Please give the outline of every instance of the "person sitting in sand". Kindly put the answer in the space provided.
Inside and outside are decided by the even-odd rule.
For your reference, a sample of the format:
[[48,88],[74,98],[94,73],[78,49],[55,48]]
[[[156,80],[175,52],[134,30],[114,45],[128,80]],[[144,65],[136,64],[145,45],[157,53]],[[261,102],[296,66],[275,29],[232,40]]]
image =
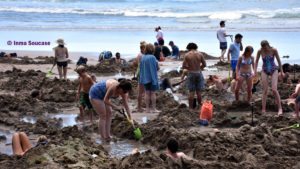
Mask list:
[[82,121],[85,122],[85,117],[84,119],[85,114],[84,111],[87,107],[88,110],[86,112],[90,117],[90,121],[92,125],[93,123],[93,107],[89,99],[89,92],[91,87],[95,82],[91,77],[86,71],[86,68],[82,65],[80,65],[75,71],[78,73],[79,77],[79,82],[78,91],[76,96],[77,100],[80,99],[80,108],[79,106],[80,112],[80,116],[82,117]]
[[253,76],[252,70],[254,70],[254,58],[252,55],[253,51],[254,51],[252,46],[247,46],[242,56],[240,57],[239,57],[236,68],[236,74],[237,84],[235,90],[235,95],[236,101],[239,101],[239,91],[242,86],[243,82],[246,81],[247,87],[247,91],[248,95],[247,100],[249,103],[252,97],[252,90],[253,84],[252,80]]
[[118,51],[115,55],[115,58],[113,58],[113,63],[117,64],[118,65],[123,65],[125,62],[125,60],[121,58],[121,56],[119,52]]
[[127,94],[132,90],[132,84],[127,80],[121,80],[120,82],[116,80],[112,79],[108,79],[94,84],[91,88],[89,92],[89,94],[90,100],[96,112],[100,115],[99,126],[100,134],[102,139],[105,141],[109,142],[111,139],[111,132],[110,134],[112,115],[111,108],[114,108],[116,110],[121,111],[123,108],[114,104],[109,100],[112,98],[117,98],[121,96],[123,104],[130,119],[128,120],[131,120],[131,112],[129,107],[128,104]]
[[156,109],[156,92],[159,88],[158,75],[159,66],[157,61],[154,55],[154,50],[155,50],[153,45],[149,43],[149,44],[146,45],[145,54],[142,58],[140,64],[140,70],[139,83],[144,85],[145,90],[146,92],[145,91],[146,112],[150,114],[150,102],[152,105],[152,112],[156,113],[160,112]]
[[174,60],[175,60],[179,59],[180,55],[179,48],[175,45],[173,41],[170,41],[169,43],[170,47],[171,45],[172,51],[170,58]]
[[295,107],[294,105],[295,109],[295,113],[294,116],[295,118],[299,118],[300,101],[300,79],[298,83],[296,86],[295,91],[290,97],[291,98],[295,98]]
[[167,148],[166,155],[172,159],[188,158],[190,158],[182,152],[178,152],[179,147],[178,144],[177,140],[173,138],[170,138],[167,143]]
[[207,81],[207,84],[211,86],[215,86],[217,90],[221,91],[223,90],[227,90],[228,86],[227,83],[228,85],[228,78],[224,78],[222,79],[220,78],[216,75],[209,75],[209,77]]
[[286,63],[282,65],[283,73],[284,73],[281,79],[280,77],[279,80],[283,82],[284,83],[291,83],[291,80],[289,80],[290,74],[289,74],[291,70],[291,67],[289,63]]
[[[26,133],[22,132],[16,132],[18,133],[14,133],[12,139],[12,144],[13,154],[19,156],[23,156],[26,152],[32,148],[33,148]],[[34,147],[38,147],[38,146],[47,144],[48,142],[47,138],[45,136],[41,136],[38,138],[37,145]]]
[[139,82],[140,72],[140,63],[143,56],[145,52],[146,44],[146,43],[147,42],[143,41],[141,42],[140,43],[140,52],[137,56],[133,64],[137,67],[136,73],[138,84],[138,89],[137,106],[137,110],[138,112],[142,112],[144,111],[142,107],[142,103],[144,94],[145,92],[144,85]]
[[64,80],[68,79],[67,78],[67,74],[68,58],[69,57],[68,50],[65,46],[65,43],[63,39],[59,39],[56,41],[58,44],[58,46],[54,48],[55,55],[55,59],[57,66],[59,74],[59,77],[61,80],[63,76]]
[[[268,84],[268,79],[270,76],[272,80],[271,85],[272,83],[272,91],[275,96],[275,100],[278,106],[278,115],[282,115],[283,111],[282,110],[281,99],[279,93],[277,89],[278,79],[279,74],[278,70],[280,70],[280,75],[282,78],[283,74],[281,63],[281,62],[277,49],[274,48],[270,46],[268,41],[264,40],[262,41],[261,42],[261,49],[257,52],[257,56],[255,62],[255,67],[254,71],[255,76],[257,74],[257,70],[258,64],[260,57],[262,57],[263,63],[261,76],[263,89],[262,100],[262,113],[265,114],[266,112],[266,104],[269,82]],[[275,65],[275,59],[277,60],[279,67]]]
[[206,63],[203,56],[200,52],[197,51],[198,46],[194,43],[189,43],[187,46],[188,53],[186,53],[182,66],[183,69],[187,69],[188,71],[187,81],[188,85],[189,95],[189,107],[191,111],[193,108],[193,106],[195,91],[197,96],[198,103],[200,106],[202,101],[201,94],[201,90],[204,89],[205,85],[205,81],[203,75],[201,71],[202,70],[206,67]]

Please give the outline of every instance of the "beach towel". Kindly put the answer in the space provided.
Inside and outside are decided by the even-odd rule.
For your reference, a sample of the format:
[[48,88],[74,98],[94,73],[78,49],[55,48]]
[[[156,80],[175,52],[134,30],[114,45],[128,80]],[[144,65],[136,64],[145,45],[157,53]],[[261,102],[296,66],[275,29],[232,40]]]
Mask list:
[[158,63],[154,55],[144,55],[141,60],[140,64],[139,81],[142,84],[146,84],[151,83],[151,85],[158,85],[158,72],[157,74],[158,68]]

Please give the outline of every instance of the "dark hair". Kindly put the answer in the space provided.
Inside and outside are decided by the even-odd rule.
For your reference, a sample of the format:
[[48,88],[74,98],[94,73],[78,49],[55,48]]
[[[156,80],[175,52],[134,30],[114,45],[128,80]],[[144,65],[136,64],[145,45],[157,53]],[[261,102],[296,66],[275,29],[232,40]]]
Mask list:
[[62,44],[58,45],[59,47],[64,48],[64,45],[60,45]]
[[285,73],[290,71],[290,64],[288,63],[286,63],[282,65],[283,72]]
[[163,46],[164,44],[164,40],[163,39],[159,39],[158,42],[159,45]]
[[154,42],[154,46],[158,46],[158,43],[156,42]]
[[114,55],[117,57],[121,57],[119,52],[118,52]]
[[244,37],[242,35],[238,33],[238,34],[235,35],[235,39],[242,38]]
[[174,45],[174,43],[175,42],[171,41],[170,40],[169,45]]
[[132,85],[130,81],[125,79],[121,79],[123,80],[119,80],[119,83],[118,88],[121,88],[125,93],[131,91],[132,89]]
[[188,50],[197,50],[198,48],[197,44],[191,42],[191,43],[188,44],[186,48]]
[[252,46],[247,46],[245,49],[244,53],[242,54],[244,55],[248,52],[254,53],[253,52],[254,50]]
[[175,138],[170,138],[167,143],[167,147],[170,152],[172,153],[176,153],[178,150],[178,143]]
[[225,23],[225,21],[223,20],[221,21],[220,22],[220,26],[224,25]]
[[159,30],[161,30],[161,27],[159,26],[156,28]]

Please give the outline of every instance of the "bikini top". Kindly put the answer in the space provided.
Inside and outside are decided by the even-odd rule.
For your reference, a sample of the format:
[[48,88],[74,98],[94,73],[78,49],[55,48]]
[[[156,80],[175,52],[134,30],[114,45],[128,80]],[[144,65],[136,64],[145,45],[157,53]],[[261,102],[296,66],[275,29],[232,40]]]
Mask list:
[[247,60],[246,60],[244,56],[242,58],[241,65],[251,65],[252,63],[252,58],[251,58]]

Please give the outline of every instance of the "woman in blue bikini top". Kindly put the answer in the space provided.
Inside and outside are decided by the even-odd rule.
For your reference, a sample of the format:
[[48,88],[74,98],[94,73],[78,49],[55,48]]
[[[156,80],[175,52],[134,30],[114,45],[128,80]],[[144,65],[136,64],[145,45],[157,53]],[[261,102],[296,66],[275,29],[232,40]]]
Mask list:
[[[258,63],[261,56],[263,61],[261,80],[262,79],[263,88],[262,103],[262,113],[266,113],[266,102],[268,91],[268,77],[271,76],[272,82],[272,91],[278,104],[278,115],[282,115],[282,112],[281,99],[277,89],[278,79],[279,74],[282,78],[283,74],[281,62],[277,49],[274,48],[270,46],[268,41],[264,40],[261,43],[261,48],[257,53],[257,55],[255,63],[255,68],[254,72],[256,76],[257,72]],[[278,63],[278,66],[276,66],[275,61],[275,57]],[[279,73],[278,71],[280,71],[280,74]]]

